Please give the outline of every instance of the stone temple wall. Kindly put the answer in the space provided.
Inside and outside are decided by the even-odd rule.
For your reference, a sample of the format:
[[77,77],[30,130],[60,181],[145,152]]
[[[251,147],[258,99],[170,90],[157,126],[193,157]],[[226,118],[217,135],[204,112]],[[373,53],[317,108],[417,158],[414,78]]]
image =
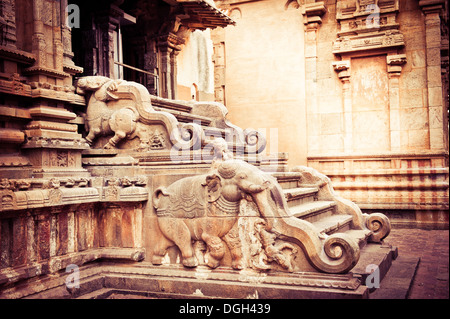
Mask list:
[[[354,201],[366,212],[382,211],[392,217],[392,221],[399,226],[434,228],[448,228],[448,1],[424,1],[392,0],[388,1],[354,0],[322,1],[255,1],[224,0],[219,2],[239,21],[236,26],[213,32],[217,52],[226,52],[222,60],[230,62],[216,66],[220,92],[226,92],[223,99],[230,111],[230,119],[242,126],[278,127],[279,150],[289,152],[289,165],[306,165],[316,168],[330,177],[337,192]],[[267,63],[267,52],[273,52],[272,64]],[[304,65],[304,73],[297,70],[299,64]],[[224,68],[228,77],[221,77]],[[246,67],[253,72],[241,72]],[[276,83],[283,83],[282,89]]]
[[[97,75],[74,78],[84,70],[74,64],[71,49],[71,29],[65,25],[67,1],[27,0],[2,0],[1,4],[0,63],[0,240],[0,298],[45,297],[75,297],[107,287],[163,292],[166,288],[174,292],[192,288],[191,295],[196,291],[198,273],[220,266],[227,267],[225,273],[215,272],[212,277],[214,287],[212,296],[244,280],[250,286],[255,279],[267,280],[262,288],[270,296],[297,296],[306,288],[311,297],[323,291],[340,296],[367,296],[368,290],[358,278],[368,276],[364,251],[381,257],[385,273],[395,255],[395,249],[380,244],[390,231],[390,221],[382,214],[364,215],[357,205],[335,194],[329,178],[310,168],[297,167],[290,172],[285,154],[260,155],[266,146],[265,136],[251,129],[243,129],[229,121],[223,104],[211,102],[177,101],[153,96],[143,84]],[[213,222],[192,231],[192,238],[182,238],[184,221],[188,224],[198,215],[174,216],[179,210],[189,212],[198,205],[200,215],[206,212],[220,215]],[[106,31],[100,50],[105,59],[112,56],[108,33],[124,13],[116,7],[110,7],[112,17],[103,24]],[[72,289],[67,280],[71,278],[70,270],[82,269],[80,289]],[[226,228],[212,236],[197,234],[210,226]],[[193,284],[182,287],[169,278],[181,278]],[[270,270],[295,275],[264,276]],[[177,182],[194,185],[177,192]],[[223,18],[223,13],[213,10],[212,23],[217,23],[216,16]],[[241,258],[249,262],[249,270],[237,262]],[[189,267],[201,266],[199,272],[183,269]],[[227,296],[240,296],[239,291],[231,290]],[[221,186],[228,186],[224,196],[220,197]],[[237,214],[247,213],[239,224]],[[286,284],[285,290],[278,290],[278,284]],[[146,279],[145,286],[137,277]]]

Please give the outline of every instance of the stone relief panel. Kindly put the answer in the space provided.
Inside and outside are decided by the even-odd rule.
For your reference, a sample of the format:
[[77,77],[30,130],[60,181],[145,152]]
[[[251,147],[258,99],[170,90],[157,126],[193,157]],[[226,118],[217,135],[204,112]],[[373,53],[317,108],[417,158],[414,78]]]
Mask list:
[[[211,268],[215,268],[222,264],[230,266],[236,270],[249,269],[260,271],[275,269],[289,272],[318,270],[331,273],[347,272],[356,262],[359,257],[358,245],[343,234],[333,234],[329,236],[323,236],[308,222],[295,218],[288,210],[286,200],[280,186],[272,176],[261,171],[254,166],[240,159],[215,160],[207,174],[183,178],[166,187],[158,187],[153,194],[153,204],[156,223],[152,247],[151,260],[154,265],[180,262],[186,267],[196,267],[204,263]],[[180,256],[174,257],[170,252],[174,246],[178,251]],[[335,247],[339,247],[339,254],[335,255]]]

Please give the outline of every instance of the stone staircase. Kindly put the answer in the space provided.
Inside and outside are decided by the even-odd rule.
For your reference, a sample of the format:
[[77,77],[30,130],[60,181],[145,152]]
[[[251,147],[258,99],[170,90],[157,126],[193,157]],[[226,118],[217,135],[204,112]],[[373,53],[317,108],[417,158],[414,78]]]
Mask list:
[[381,246],[383,238],[389,234],[390,228],[389,220],[382,214],[375,214],[371,216],[362,213],[357,205],[335,193],[330,179],[326,176],[309,167],[289,167],[287,154],[281,153],[264,157],[259,154],[265,145],[265,139],[258,132],[245,130],[233,124],[227,120],[227,108],[221,104],[212,102],[180,101],[151,96],[151,103],[154,110],[170,113],[181,123],[195,123],[199,125],[205,134],[204,144],[210,143],[214,138],[221,137],[227,141],[228,149],[233,152],[235,157],[245,159],[253,159],[259,168],[275,177],[283,190],[287,202],[288,210],[291,215],[312,224],[316,234],[323,240],[332,235],[343,233],[354,241],[359,246],[360,252],[359,262],[351,272],[361,275],[363,278],[368,275],[367,265],[373,263],[383,265],[384,273],[390,268],[390,262],[396,257],[391,248],[387,248],[378,254],[374,252],[374,247],[367,248],[371,245]]
[[287,201],[290,213],[294,216],[309,222],[313,224],[321,234],[330,235],[334,233],[345,233],[351,236],[359,245],[362,249],[367,242],[368,238],[372,235],[372,231],[368,229],[353,229],[353,216],[339,212],[337,203],[333,198],[329,198],[320,194],[321,187],[317,185],[302,184],[302,174],[295,172],[272,173],[283,189],[285,197]]
[[[308,170],[307,174],[296,168],[290,169],[287,164],[287,156],[284,152],[266,158],[262,157],[256,151],[253,155],[259,156],[259,165],[262,170],[267,172],[275,177],[282,188],[291,214],[296,217],[311,223],[320,235],[325,237],[335,233],[344,233],[351,237],[362,250],[368,242],[380,242],[390,231],[383,225],[382,229],[377,229],[377,235],[366,222],[367,216],[363,216],[359,208],[354,204],[338,196],[334,191],[329,178],[310,168],[304,168]],[[218,136],[227,139],[229,149],[233,151],[240,157],[252,156],[251,152],[247,152],[250,147],[254,152],[261,144],[265,144],[265,140],[256,131],[248,132],[231,123],[226,119],[227,109],[220,103],[171,100],[152,96],[151,101],[154,110],[167,112],[175,116],[180,123],[194,122],[200,125],[205,133],[207,141]],[[235,134],[232,140],[228,140],[226,135],[230,133]],[[245,151],[239,156],[237,150]]]
[[213,138],[222,137],[228,142],[228,148],[233,151],[242,154],[255,154],[264,149],[266,141],[263,136],[256,131],[252,130],[244,130],[228,121],[227,116],[228,111],[224,105],[214,102],[201,102],[191,101],[173,100],[162,98],[155,96],[151,96],[151,100],[152,108],[156,111],[160,111],[169,113],[174,116],[181,123],[195,123],[200,125],[205,135],[205,144],[212,142]]
[[317,230],[320,235],[325,237],[337,233],[344,233],[353,239],[358,245],[360,249],[360,257],[358,262],[351,272],[361,278],[363,284],[373,270],[373,265],[376,265],[380,271],[378,276],[382,280],[390,268],[393,260],[397,258],[398,253],[396,248],[384,243],[383,239],[387,236],[390,230],[389,222],[383,224],[386,220],[378,220],[382,224],[376,225],[371,224],[370,219],[370,215],[362,214],[355,204],[351,209],[356,209],[363,218],[364,224],[360,226],[354,215],[348,214],[348,211],[343,211],[342,206],[339,202],[344,201],[346,205],[351,202],[342,198],[335,193],[328,178],[328,182],[324,184],[323,179],[325,176],[310,168],[305,168],[310,172],[312,172],[320,177],[321,181],[315,185],[311,183],[311,180],[303,181],[308,178],[301,172],[275,172],[270,174],[275,177],[282,188],[291,214],[296,217],[311,223]]

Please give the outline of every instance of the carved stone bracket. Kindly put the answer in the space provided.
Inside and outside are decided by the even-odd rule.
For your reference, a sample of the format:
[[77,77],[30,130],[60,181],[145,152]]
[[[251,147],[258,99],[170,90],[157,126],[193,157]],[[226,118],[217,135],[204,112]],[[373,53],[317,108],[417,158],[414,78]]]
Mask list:
[[344,78],[346,78],[350,77],[350,61],[348,60],[344,60],[342,61],[337,61],[332,63],[333,69],[338,73],[338,77],[342,80],[344,80]]
[[403,64],[407,63],[406,62],[406,54],[400,54],[398,55],[389,55],[386,57],[387,63],[387,70],[391,77],[393,75],[397,75],[399,76],[401,72]]
[[306,26],[310,26],[317,27],[317,25],[322,23],[322,19],[321,18],[326,11],[325,2],[321,1],[320,2],[306,3],[301,7],[301,12],[304,17],[304,23]]

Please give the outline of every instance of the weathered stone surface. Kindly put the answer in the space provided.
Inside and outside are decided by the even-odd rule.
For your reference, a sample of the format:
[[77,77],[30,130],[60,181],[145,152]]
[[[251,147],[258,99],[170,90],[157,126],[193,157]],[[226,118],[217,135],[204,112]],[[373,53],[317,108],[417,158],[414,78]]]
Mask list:
[[[308,167],[289,168],[288,163],[312,163],[338,181],[335,189],[348,191],[349,198],[370,199],[367,208],[416,209],[417,220],[425,224],[449,222],[440,200],[448,197],[448,158],[445,153],[446,142],[441,57],[439,2],[399,5],[399,1],[348,1],[280,4],[276,1],[226,2],[241,26],[214,35],[217,77],[214,82],[220,102],[229,104],[232,114],[220,103],[176,100],[177,92],[190,77],[177,76],[177,66],[187,57],[177,54],[192,43],[187,43],[189,30],[211,26],[211,14],[225,24],[232,23],[226,15],[209,4],[200,9],[191,0],[179,5],[177,13],[169,16],[160,9],[174,5],[160,1],[141,7],[137,18],[124,12],[136,4],[109,1],[80,7],[97,18],[71,30],[65,24],[67,2],[3,0],[0,12],[0,90],[2,94],[0,140],[3,144],[0,160],[0,288],[3,297],[76,297],[102,289],[136,289],[145,294],[177,296],[234,297],[294,298],[325,297],[367,297],[367,291],[351,273],[362,254],[389,235],[390,221],[382,214],[365,215],[355,203],[336,194],[329,178]],[[270,120],[263,134],[231,124],[229,117],[249,126],[263,123],[251,113],[256,109]],[[79,290],[67,287],[67,269],[73,266],[83,267],[83,285]],[[194,99],[211,98],[208,86],[213,74],[204,69],[205,83],[192,83]],[[208,32],[195,34],[199,58],[212,50]],[[252,68],[233,69],[230,63],[239,59]],[[133,59],[133,66],[122,63],[121,48]],[[380,13],[373,15],[370,7],[379,4]],[[84,76],[73,82],[73,76],[86,70]],[[127,260],[127,267],[117,267],[120,260]],[[271,153],[262,157],[267,142]],[[405,21],[413,15],[420,24]],[[194,21],[199,9],[204,19]],[[193,270],[182,268],[179,264],[198,267]],[[278,149],[278,131],[270,128],[280,127],[280,144]],[[410,36],[412,32],[423,35],[420,39]],[[381,155],[368,156],[376,149]],[[410,171],[411,166],[418,166],[418,172]],[[265,74],[254,81],[249,77]]]
[[[352,1],[289,3],[282,14],[277,11],[276,1],[243,3],[229,0],[220,2],[229,9],[241,12],[239,24],[233,29],[225,29],[215,46],[225,49],[225,70],[240,76],[228,76],[222,85],[226,88],[225,98],[232,118],[239,120],[238,124],[268,123],[267,116],[288,127],[291,122],[303,129],[306,139],[291,140],[292,135],[298,136],[298,131],[291,129],[287,132],[279,129],[279,140],[283,150],[290,150],[290,163],[312,166],[322,171],[327,164],[327,172],[345,175],[358,173],[359,167],[348,164],[357,162],[350,159],[343,168],[341,157],[351,157],[357,152],[361,161],[373,166],[372,174],[377,174],[377,161],[398,161],[415,163],[415,158],[428,157],[430,165],[420,164],[424,168],[448,168],[447,119],[439,116],[446,113],[446,102],[448,63],[448,52],[437,49],[448,46],[447,16],[442,13],[448,5],[445,1],[433,2],[383,1]],[[265,104],[275,105],[284,99],[278,97],[270,98],[263,94],[255,95],[253,91],[262,86],[257,82],[256,65],[267,65],[264,54],[252,49],[268,43],[288,51],[276,56],[288,56],[291,51],[305,64],[304,76],[296,74],[293,62],[287,58],[277,61],[277,67],[291,66],[283,75],[291,87],[295,87],[305,78],[299,92],[306,92],[304,100],[293,106],[284,102],[285,114],[306,114],[307,126],[296,118],[279,120],[278,108],[266,108]],[[384,207],[375,203],[377,197],[369,195],[371,187],[354,188],[353,192],[337,189],[346,198],[370,196],[373,207],[386,211],[388,202]],[[297,32],[283,26],[297,8],[306,27],[297,27]],[[419,200],[414,190],[411,196],[393,190],[384,194],[393,198],[410,198],[410,205]],[[432,202],[441,204],[435,215],[444,214],[448,200],[437,192]],[[278,45],[282,36],[299,35],[287,45]],[[236,71],[232,61],[238,61],[239,69],[245,64],[254,71],[249,72],[244,68]],[[273,38],[271,33],[281,29],[286,30],[283,34]],[[305,157],[297,156],[300,149],[308,151]],[[425,178],[431,183],[438,177],[433,175]],[[248,101],[248,111],[239,101]],[[303,41],[301,48],[297,48],[297,40]],[[277,79],[270,72],[269,79]],[[336,176],[332,183],[340,183]],[[408,182],[405,172],[403,183]],[[377,184],[376,177],[371,182]]]

